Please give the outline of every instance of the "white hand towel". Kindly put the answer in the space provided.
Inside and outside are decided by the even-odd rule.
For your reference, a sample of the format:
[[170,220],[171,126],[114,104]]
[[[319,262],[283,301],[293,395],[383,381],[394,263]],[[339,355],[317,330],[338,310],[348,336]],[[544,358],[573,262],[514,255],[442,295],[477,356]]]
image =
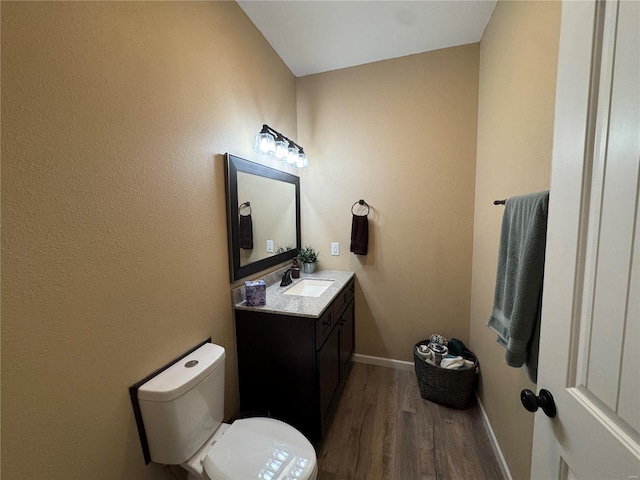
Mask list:
[[442,368],[453,369],[457,369],[463,366],[464,366],[464,361],[462,357],[460,356],[452,357],[446,356],[448,357],[443,357],[440,365]]

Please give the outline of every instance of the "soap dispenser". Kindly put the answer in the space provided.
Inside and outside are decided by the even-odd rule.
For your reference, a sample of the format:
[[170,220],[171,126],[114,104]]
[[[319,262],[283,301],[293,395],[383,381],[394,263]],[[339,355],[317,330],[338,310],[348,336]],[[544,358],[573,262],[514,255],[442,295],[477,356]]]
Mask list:
[[294,257],[291,269],[291,277],[294,278],[300,278],[300,266],[299,266],[297,257]]

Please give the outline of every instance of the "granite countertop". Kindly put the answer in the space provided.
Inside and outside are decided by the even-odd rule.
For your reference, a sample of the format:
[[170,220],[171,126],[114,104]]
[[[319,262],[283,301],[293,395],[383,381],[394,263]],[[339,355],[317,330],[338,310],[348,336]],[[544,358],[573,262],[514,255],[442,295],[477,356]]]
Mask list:
[[[297,316],[319,318],[321,314],[354,275],[354,272],[347,271],[319,270],[311,274],[301,273],[300,279],[293,279],[293,283],[285,287],[280,287],[279,275],[277,282],[270,285],[267,280],[266,299],[266,306],[246,306],[244,299],[244,286],[238,288],[233,291],[234,308],[240,310],[260,311],[266,313],[283,314]],[[318,297],[291,295],[284,295],[284,292],[305,278],[312,279],[331,279],[335,282],[323,293]]]

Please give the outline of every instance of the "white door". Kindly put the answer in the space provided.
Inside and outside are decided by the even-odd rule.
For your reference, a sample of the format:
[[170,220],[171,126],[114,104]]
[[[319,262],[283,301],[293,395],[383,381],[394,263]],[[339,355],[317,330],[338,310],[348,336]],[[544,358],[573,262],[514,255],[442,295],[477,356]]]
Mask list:
[[640,110],[640,0],[596,2],[591,0],[563,2],[556,101],[554,140],[538,383],[538,388],[550,391],[556,400],[557,416],[549,419],[540,409],[536,412],[531,479],[639,479],[640,473],[640,222],[639,214]]

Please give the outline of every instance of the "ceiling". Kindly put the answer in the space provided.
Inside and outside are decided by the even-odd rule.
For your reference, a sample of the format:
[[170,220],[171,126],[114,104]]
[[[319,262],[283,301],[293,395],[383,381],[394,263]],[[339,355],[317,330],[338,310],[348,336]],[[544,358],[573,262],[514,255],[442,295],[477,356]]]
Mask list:
[[261,0],[237,0],[237,2],[294,74],[298,77],[437,49],[479,42],[495,6],[497,0],[422,0],[406,1],[402,0],[382,1],[361,0],[351,1],[319,0],[293,0],[283,1]]

